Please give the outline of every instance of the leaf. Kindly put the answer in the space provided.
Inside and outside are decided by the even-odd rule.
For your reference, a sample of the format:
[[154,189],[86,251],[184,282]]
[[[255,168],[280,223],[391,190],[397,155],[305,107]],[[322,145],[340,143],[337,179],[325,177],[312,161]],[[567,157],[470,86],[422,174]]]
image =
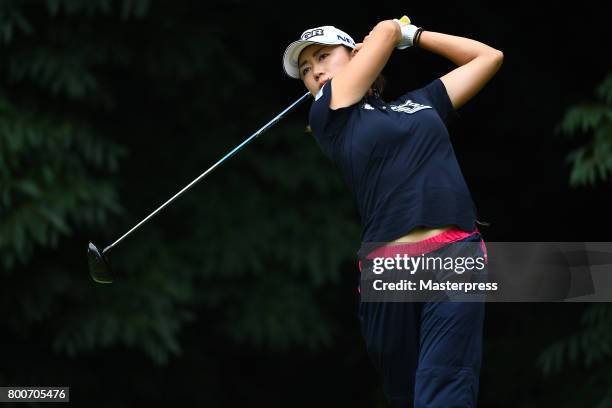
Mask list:
[[16,189],[34,198],[37,198],[41,196],[41,191],[33,180],[19,180],[14,185]]

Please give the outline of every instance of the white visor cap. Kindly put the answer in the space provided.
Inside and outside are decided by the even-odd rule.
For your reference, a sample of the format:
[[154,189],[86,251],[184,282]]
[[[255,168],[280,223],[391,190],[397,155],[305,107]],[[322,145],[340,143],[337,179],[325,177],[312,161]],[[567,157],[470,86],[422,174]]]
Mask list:
[[353,49],[356,45],[353,39],[347,33],[332,26],[323,26],[309,29],[302,33],[299,40],[292,42],[286,49],[283,58],[283,66],[285,71],[290,77],[298,79],[300,78],[298,66],[298,59],[302,50],[312,44],[321,44],[330,45],[341,44]]

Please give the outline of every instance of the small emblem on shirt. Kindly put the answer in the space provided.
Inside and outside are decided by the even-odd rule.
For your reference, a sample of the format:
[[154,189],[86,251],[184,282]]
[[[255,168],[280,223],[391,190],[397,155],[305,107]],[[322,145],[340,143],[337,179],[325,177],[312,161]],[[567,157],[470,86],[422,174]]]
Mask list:
[[426,105],[424,105],[414,102],[410,99],[400,105],[389,105],[393,111],[406,113],[411,114],[424,109],[430,109],[433,107]]
[[374,109],[370,104],[366,102],[366,103],[363,104],[362,108],[368,110],[374,110]]

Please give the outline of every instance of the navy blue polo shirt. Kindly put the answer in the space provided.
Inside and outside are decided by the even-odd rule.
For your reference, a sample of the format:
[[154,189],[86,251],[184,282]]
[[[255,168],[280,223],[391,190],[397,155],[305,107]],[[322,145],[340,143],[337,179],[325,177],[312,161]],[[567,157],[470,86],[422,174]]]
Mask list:
[[409,92],[388,104],[376,96],[368,96],[350,106],[334,110],[329,107],[332,91],[331,80],[326,83],[317,95],[310,108],[309,121],[313,134],[322,151],[337,167],[344,181],[355,196],[362,223],[362,242],[388,242],[405,235],[417,226],[434,227],[453,224],[465,231],[472,232],[476,227],[476,209],[454,153],[446,124],[455,113],[445,87],[440,79],[436,79],[423,87]]

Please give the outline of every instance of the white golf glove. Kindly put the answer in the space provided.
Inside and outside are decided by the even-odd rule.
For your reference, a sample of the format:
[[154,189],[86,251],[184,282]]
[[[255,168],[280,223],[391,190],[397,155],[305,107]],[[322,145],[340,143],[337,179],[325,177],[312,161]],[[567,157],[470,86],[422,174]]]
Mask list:
[[402,18],[393,20],[397,22],[401,30],[402,38],[400,42],[395,48],[402,50],[407,48],[413,46],[413,40],[416,33],[419,27],[412,25],[410,20],[405,14]]

